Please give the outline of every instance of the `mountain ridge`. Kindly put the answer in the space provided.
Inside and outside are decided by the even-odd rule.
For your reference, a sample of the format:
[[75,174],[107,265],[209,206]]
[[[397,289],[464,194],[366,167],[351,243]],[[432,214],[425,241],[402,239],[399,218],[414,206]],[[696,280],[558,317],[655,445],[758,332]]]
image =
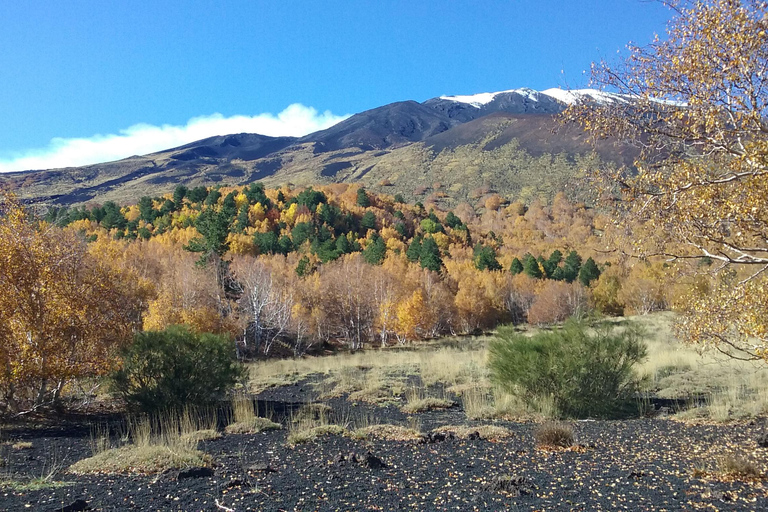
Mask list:
[[[15,191],[28,203],[57,206],[111,200],[123,203],[172,189],[176,184],[196,185],[242,184],[260,180],[273,187],[283,184],[304,185],[342,181],[360,182],[384,192],[392,190],[415,200],[417,189],[429,188],[439,178],[445,183],[441,195],[454,202],[469,198],[465,185],[494,181],[508,184],[497,188],[502,195],[513,195],[521,189],[508,181],[508,174],[526,178],[524,169],[504,171],[503,153],[508,152],[510,160],[529,161],[549,155],[552,160],[560,154],[574,165],[578,159],[593,152],[600,160],[618,166],[632,164],[632,149],[603,141],[593,147],[579,128],[560,124],[556,118],[569,104],[578,101],[629,101],[624,97],[587,89],[572,91],[553,89],[542,91],[522,88],[476,95],[435,97],[420,103],[410,100],[391,103],[355,114],[331,127],[302,137],[275,137],[246,133],[218,135],[146,155],[130,157],[116,161],[70,168],[0,174],[0,183]],[[537,166],[536,172],[546,174],[548,169]],[[512,158],[514,151],[523,152],[524,156]],[[458,169],[452,174],[440,165]],[[445,152],[451,153],[453,160],[449,162]],[[546,175],[539,180],[545,185]]]

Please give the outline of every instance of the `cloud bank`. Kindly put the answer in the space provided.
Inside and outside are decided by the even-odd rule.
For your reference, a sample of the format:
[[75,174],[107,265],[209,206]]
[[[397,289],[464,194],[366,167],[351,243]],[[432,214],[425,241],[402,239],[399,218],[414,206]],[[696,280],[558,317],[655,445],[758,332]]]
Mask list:
[[302,136],[334,125],[349,116],[337,116],[328,111],[319,113],[316,109],[299,104],[292,104],[278,114],[265,113],[254,116],[241,115],[225,117],[219,113],[192,118],[184,126],[136,124],[115,134],[97,135],[86,138],[54,138],[46,147],[28,150],[13,154],[7,158],[0,158],[0,172],[48,169],[86,165],[117,160],[135,155],[142,155],[182,145],[211,136],[238,133],[255,133],[272,136]]

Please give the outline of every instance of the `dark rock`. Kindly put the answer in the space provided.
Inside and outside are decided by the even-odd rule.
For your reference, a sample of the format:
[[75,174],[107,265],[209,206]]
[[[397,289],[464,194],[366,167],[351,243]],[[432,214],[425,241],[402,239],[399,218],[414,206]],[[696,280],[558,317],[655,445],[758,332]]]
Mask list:
[[768,448],[768,432],[763,433],[757,437],[757,442],[758,446],[765,448]]
[[62,512],[77,512],[86,511],[91,509],[89,505],[84,499],[79,499],[68,505],[62,508],[58,508],[55,510]]
[[214,471],[210,468],[204,467],[194,467],[186,470],[180,471],[176,480],[180,480],[190,478],[199,478],[210,477],[214,475]]
[[453,432],[430,432],[423,437],[423,442],[427,444],[432,444],[449,440],[455,439],[455,436]]
[[388,466],[379,458],[375,456],[371,453],[367,452],[364,456],[358,459],[358,463],[372,469],[382,469]]
[[535,487],[529,479],[523,476],[516,476],[500,475],[491,479],[490,481],[483,485],[483,490],[493,492],[503,492],[518,496],[522,494],[529,494]]
[[226,488],[240,487],[251,487],[250,483],[242,479],[236,478],[237,479],[233,479],[227,484]]
[[469,433],[467,437],[468,440],[477,440],[481,437],[479,432],[478,431],[474,431],[474,432]]
[[258,472],[273,473],[277,473],[277,470],[267,463],[261,463],[253,465],[249,468],[251,471]]

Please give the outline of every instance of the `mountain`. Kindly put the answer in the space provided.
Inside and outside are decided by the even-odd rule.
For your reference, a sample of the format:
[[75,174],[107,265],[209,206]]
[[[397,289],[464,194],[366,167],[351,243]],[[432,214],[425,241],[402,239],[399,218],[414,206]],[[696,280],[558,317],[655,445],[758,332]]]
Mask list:
[[397,102],[361,112],[327,129],[301,137],[272,137],[256,134],[230,134],[217,136],[144,156],[134,156],[118,161],[73,168],[0,174],[0,185],[16,191],[26,202],[47,205],[65,205],[112,200],[122,203],[131,202],[144,195],[157,195],[171,190],[177,185],[245,184],[260,179],[270,186],[344,182],[361,182],[377,192],[400,193],[412,201],[429,193],[432,200],[449,204],[471,199],[481,191],[490,190],[511,198],[549,195],[563,188],[577,194],[581,183],[573,178],[593,167],[631,165],[637,152],[608,140],[592,146],[581,128],[560,124],[556,116],[573,102],[628,102],[631,98],[588,89],[572,91],[553,89],[539,91],[523,88],[505,91],[464,96],[440,96],[423,102],[407,101]]

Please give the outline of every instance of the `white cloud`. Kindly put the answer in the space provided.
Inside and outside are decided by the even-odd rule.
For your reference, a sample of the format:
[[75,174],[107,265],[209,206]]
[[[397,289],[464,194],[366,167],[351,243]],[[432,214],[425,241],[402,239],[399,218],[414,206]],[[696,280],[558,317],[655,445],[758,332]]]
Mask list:
[[253,116],[238,115],[226,118],[219,113],[192,118],[184,126],[137,124],[121,131],[117,134],[97,135],[86,138],[54,138],[46,147],[19,152],[8,158],[0,158],[0,172],[59,168],[92,164],[116,160],[135,155],[142,155],[182,145],[211,136],[238,133],[255,133],[272,136],[302,136],[334,125],[349,116],[337,116],[328,111],[320,113],[313,108],[294,103],[277,115],[266,113]]

